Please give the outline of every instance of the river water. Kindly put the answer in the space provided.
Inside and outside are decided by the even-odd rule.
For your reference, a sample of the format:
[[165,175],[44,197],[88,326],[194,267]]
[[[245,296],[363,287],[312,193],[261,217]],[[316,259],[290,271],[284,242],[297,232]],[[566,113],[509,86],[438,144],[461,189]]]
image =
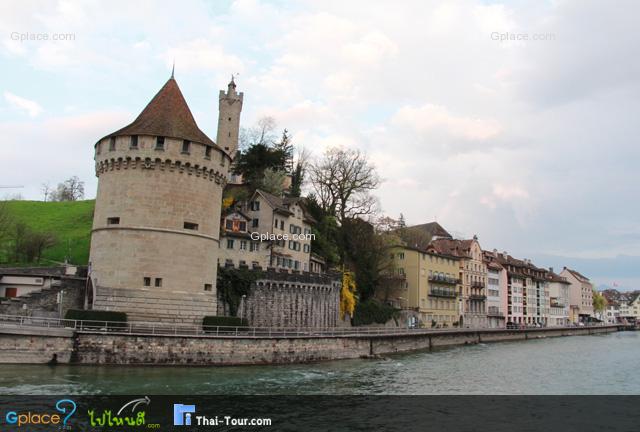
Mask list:
[[636,372],[640,357],[640,332],[621,332],[603,335],[550,338],[536,340],[473,345],[391,356],[381,360],[348,360],[311,364],[275,366],[212,367],[73,366],[5,365],[0,366],[0,394],[289,394],[397,394],[404,395],[427,394],[640,394],[640,375]]

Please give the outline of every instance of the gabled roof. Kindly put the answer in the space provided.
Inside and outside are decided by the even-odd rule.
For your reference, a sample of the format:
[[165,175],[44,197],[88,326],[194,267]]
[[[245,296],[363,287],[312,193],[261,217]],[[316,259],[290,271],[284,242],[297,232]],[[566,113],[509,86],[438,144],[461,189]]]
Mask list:
[[313,224],[317,221],[310,215],[305,206],[303,198],[297,197],[287,197],[281,198],[262,190],[257,189],[254,194],[260,194],[275,211],[285,214],[289,216],[293,214],[290,209],[291,204],[300,206],[303,211],[304,219]]
[[586,277],[575,270],[565,267],[564,269],[565,269],[577,279],[581,282],[590,282],[589,278]]
[[107,138],[124,135],[142,135],[161,136],[186,140],[219,148],[206,134],[199,129],[175,79],[171,77],[132,123],[104,137]]
[[451,234],[446,231],[439,223],[434,221],[432,222],[416,225],[407,228],[416,229],[422,231],[432,236],[432,238],[436,238],[436,237],[452,239]]
[[469,257],[472,245],[475,240],[473,239],[466,240],[444,239],[437,239],[432,241],[429,245],[428,249],[433,250],[440,254],[451,255],[459,257]]

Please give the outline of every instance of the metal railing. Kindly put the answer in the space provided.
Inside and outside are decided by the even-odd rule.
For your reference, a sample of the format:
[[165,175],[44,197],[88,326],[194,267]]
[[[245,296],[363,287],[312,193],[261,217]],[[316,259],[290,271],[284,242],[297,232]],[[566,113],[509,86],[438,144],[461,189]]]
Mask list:
[[[389,327],[338,327],[316,328],[294,327],[244,327],[222,326],[208,326],[154,322],[143,322],[131,321],[127,322],[75,320],[26,316],[0,315],[0,328],[63,329],[79,332],[96,333],[120,335],[124,334],[166,336],[192,336],[268,338],[278,337],[337,336],[385,336],[430,333],[442,333],[504,331],[504,328],[463,328],[453,327],[437,329],[431,328]],[[560,327],[546,327],[546,329],[559,329]],[[608,327],[616,327],[615,324]]]

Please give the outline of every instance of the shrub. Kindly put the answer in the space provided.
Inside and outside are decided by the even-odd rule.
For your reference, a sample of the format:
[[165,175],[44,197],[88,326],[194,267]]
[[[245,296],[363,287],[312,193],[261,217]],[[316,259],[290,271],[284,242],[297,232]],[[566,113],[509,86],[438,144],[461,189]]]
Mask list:
[[396,320],[399,316],[399,309],[394,308],[375,299],[371,298],[365,301],[357,303],[356,306],[352,322],[354,326],[366,325],[375,323],[380,324],[384,324],[392,319]]
[[94,321],[96,322],[83,323],[83,327],[87,328],[100,328],[105,327],[104,323],[100,323],[100,321],[109,323],[105,326],[108,328],[117,328],[126,327],[127,318],[127,314],[123,312],[113,311],[91,310],[87,310],[69,309],[65,315],[65,320]]

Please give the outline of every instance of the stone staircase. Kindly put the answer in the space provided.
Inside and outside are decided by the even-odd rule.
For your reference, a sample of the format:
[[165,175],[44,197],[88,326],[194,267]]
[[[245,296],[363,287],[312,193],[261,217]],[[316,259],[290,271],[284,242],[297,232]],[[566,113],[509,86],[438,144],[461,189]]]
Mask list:
[[58,294],[64,289],[63,304],[63,314],[67,309],[74,308],[82,308],[84,299],[84,294],[85,278],[69,277],[71,278],[63,278],[56,284],[38,291],[34,291],[21,296],[7,299],[0,301],[0,314],[11,315],[25,315],[43,317],[59,317],[59,311]]
[[183,324],[202,324],[202,317],[209,315],[216,315],[216,299],[212,293],[193,293],[148,289],[130,289],[98,287],[95,294],[94,309],[101,310],[119,311],[127,313],[128,321],[161,322]]

